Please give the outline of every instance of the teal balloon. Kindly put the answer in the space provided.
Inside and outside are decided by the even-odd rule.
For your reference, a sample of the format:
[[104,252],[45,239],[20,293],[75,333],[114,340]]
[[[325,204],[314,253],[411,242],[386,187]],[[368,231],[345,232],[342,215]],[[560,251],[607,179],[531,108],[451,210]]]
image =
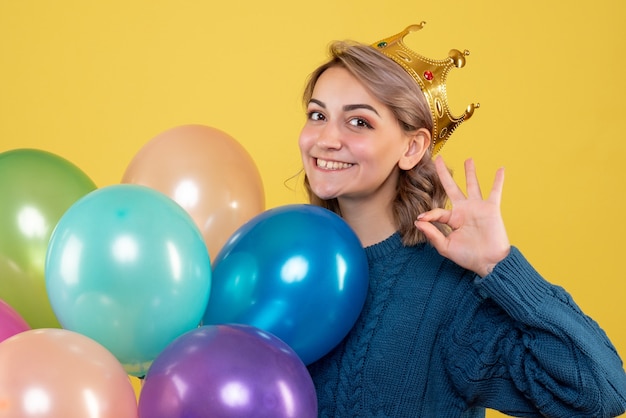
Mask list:
[[146,373],[152,362],[167,345],[180,335],[199,326],[210,294],[212,273],[209,255],[201,233],[189,214],[174,201],[162,193],[144,186],[124,184],[105,187],[92,192],[72,205],[59,221],[51,237],[46,258],[46,287],[53,310],[64,328],[83,334],[97,341],[114,354],[129,374],[141,377]]
[[61,328],[50,304],[46,290],[44,270],[48,243],[53,230],[64,212],[79,199],[97,188],[94,182],[78,167],[64,158],[46,151],[34,149],[16,149],[0,153],[0,298],[13,307],[32,328]]
[[213,281],[211,294],[203,320],[203,325],[216,325],[234,323],[249,325],[271,333],[289,345],[306,365],[325,355],[345,337],[356,321],[364,305],[368,287],[368,267],[365,253],[357,236],[344,220],[332,212],[317,206],[296,204],[283,206],[268,210],[258,215],[239,228],[226,243],[213,262]]

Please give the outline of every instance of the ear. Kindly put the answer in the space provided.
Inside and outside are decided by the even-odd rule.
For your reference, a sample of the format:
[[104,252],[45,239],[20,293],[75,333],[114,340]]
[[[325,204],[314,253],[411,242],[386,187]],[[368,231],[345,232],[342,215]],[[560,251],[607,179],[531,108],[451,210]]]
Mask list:
[[408,138],[407,147],[404,153],[399,160],[398,165],[400,169],[407,171],[416,166],[422,158],[424,154],[429,148],[431,140],[431,134],[426,128],[421,128],[409,135]]

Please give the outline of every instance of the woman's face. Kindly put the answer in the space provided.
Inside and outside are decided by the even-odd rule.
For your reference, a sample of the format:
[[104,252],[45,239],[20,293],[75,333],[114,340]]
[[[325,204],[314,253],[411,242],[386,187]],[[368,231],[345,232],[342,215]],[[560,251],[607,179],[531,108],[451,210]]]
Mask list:
[[390,109],[370,94],[358,80],[343,67],[331,67],[322,74],[315,85],[307,110],[307,121],[300,134],[299,143],[304,168],[312,190],[319,197],[325,200],[333,198],[344,199],[382,199],[388,202],[395,196],[398,173],[398,162],[409,146],[409,138],[402,129]]

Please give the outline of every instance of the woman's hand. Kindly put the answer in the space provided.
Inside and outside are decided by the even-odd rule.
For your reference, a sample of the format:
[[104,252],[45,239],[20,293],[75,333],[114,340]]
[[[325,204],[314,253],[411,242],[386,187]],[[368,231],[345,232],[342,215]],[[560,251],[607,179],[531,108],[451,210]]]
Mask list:
[[[451,209],[436,209],[420,214],[415,224],[424,234],[441,255],[451,260],[457,264],[476,273],[482,277],[490,273],[495,265],[507,256],[510,250],[510,245],[500,211],[500,207],[504,177],[504,168],[497,170],[492,188],[488,198],[484,201],[479,185],[473,160],[469,159],[465,161],[465,169],[467,198],[453,179],[440,155],[435,160],[436,170],[452,205]],[[437,229],[431,222],[437,222],[447,224],[452,230],[447,236]]]

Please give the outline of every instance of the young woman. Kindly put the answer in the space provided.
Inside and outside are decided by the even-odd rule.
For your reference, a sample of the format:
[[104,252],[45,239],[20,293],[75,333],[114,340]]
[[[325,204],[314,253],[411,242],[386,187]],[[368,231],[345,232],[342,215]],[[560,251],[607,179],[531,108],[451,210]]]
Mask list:
[[626,408],[626,376],[619,355],[601,328],[580,310],[564,289],[550,284],[533,269],[517,248],[511,246],[499,211],[504,173],[499,169],[488,197],[483,200],[472,160],[465,161],[467,196],[456,185],[440,156],[433,159],[433,118],[423,91],[403,67],[371,46],[352,43],[334,43],[330,49],[331,59],[312,73],[303,96],[308,115],[299,142],[311,202],[340,214],[359,236],[369,260],[370,287],[364,309],[353,329],[340,345],[309,368],[317,389],[320,417],[481,417],[489,407],[514,416],[603,417],[620,415]]

